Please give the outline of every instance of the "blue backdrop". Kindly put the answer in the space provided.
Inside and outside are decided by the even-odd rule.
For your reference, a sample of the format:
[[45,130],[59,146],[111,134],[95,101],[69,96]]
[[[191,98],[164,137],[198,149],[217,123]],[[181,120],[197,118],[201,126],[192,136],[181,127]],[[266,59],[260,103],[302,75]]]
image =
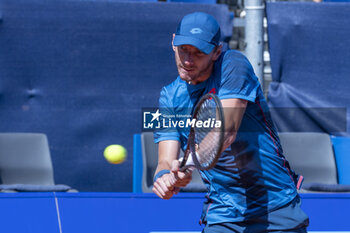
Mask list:
[[[157,107],[160,88],[171,82],[177,75],[171,46],[172,34],[175,30],[178,22],[185,14],[195,11],[204,11],[216,16],[223,29],[223,38],[230,37],[232,30],[231,21],[227,7],[223,5],[210,5],[178,3],[97,1],[86,1],[54,0],[50,1],[34,0],[0,0],[1,19],[0,24],[0,132],[42,132],[48,135],[57,184],[63,183],[82,191],[132,191],[132,134],[141,132],[141,107]],[[109,165],[103,158],[103,149],[110,144],[120,144],[125,146],[129,153],[128,161],[120,165]]]
[[350,130],[350,90],[350,48],[349,44],[350,34],[349,14],[350,10],[350,3],[320,3],[275,2],[267,4],[268,33],[273,81],[269,88],[269,101],[274,113],[275,123],[281,131],[301,131],[324,132],[336,135],[350,136]]

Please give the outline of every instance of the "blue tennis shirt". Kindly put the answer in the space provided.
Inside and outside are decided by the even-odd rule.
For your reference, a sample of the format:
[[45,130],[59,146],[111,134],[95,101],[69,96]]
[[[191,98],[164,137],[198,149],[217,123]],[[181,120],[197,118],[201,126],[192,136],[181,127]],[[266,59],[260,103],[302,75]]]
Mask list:
[[[201,96],[209,92],[214,93],[221,99],[237,98],[247,100],[248,104],[234,143],[223,152],[214,168],[207,171],[201,171],[202,178],[208,189],[208,204],[204,211],[207,223],[212,224],[224,222],[239,222],[265,215],[291,202],[297,195],[294,172],[290,168],[284,157],[278,136],[270,115],[269,110],[258,80],[249,61],[238,51],[230,50],[223,53],[215,63],[213,72],[209,79],[197,85],[191,85],[177,77],[175,81],[163,88],[160,95],[159,106],[163,115],[179,116],[189,114],[189,109],[193,108]],[[154,132],[155,143],[165,140],[177,140],[181,142],[181,148],[185,150],[189,132],[187,128],[178,128],[174,130],[161,129]]]

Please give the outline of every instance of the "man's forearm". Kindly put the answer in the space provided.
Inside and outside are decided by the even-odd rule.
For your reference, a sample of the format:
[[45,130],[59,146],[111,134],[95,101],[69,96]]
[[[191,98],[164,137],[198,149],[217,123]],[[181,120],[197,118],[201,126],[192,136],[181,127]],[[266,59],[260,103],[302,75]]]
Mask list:
[[155,173],[156,174],[162,170],[171,170],[172,164],[172,162],[178,158],[178,156],[180,148],[180,142],[173,140],[165,140],[167,141],[162,141],[159,143],[158,158],[158,164]]
[[225,100],[221,100],[223,108],[225,121],[225,130],[224,143],[223,150],[224,150],[228,147],[235,141],[236,137],[238,131],[247,105],[247,101],[246,100],[236,99],[223,99]]

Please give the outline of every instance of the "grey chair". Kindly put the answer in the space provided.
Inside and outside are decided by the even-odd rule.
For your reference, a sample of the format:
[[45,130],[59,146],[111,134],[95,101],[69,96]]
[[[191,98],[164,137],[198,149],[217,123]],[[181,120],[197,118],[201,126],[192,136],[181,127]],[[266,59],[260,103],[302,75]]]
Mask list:
[[[158,144],[155,144],[153,138],[153,132],[145,132],[141,134],[142,155],[143,165],[142,186],[142,190],[144,193],[148,193],[152,192],[153,178],[157,166],[158,156]],[[183,192],[205,192],[207,191],[205,186],[198,171],[196,169],[192,175],[192,179],[191,183],[184,188],[180,190]],[[179,156],[181,157],[182,152]]]
[[331,140],[329,135],[325,133],[312,133],[290,132],[279,133],[280,140],[284,154],[290,164],[292,169],[304,176],[304,184],[314,183],[329,184],[337,184],[337,172],[334,153]]
[[298,173],[304,176],[304,183],[300,192],[343,192],[350,193],[350,185],[340,184],[338,182],[338,176],[333,147],[330,136],[325,133],[311,133],[292,132],[288,133],[280,133],[279,135],[284,154],[293,169]]
[[69,186],[63,185],[55,185],[51,157],[47,138],[45,134],[35,133],[0,133],[0,175],[2,183],[0,186],[0,190],[29,191],[66,191],[71,190]]

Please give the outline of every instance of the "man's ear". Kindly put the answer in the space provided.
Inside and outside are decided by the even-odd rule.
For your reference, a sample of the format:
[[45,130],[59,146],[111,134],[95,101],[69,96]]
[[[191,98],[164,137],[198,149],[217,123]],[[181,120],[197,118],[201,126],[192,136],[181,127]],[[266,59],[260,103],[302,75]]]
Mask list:
[[173,34],[172,43],[172,47],[174,52],[175,51],[175,47],[173,41],[174,43],[175,34]]
[[219,45],[214,49],[213,60],[214,61],[216,61],[218,59],[222,52],[222,47],[223,47],[221,43],[220,45]]

